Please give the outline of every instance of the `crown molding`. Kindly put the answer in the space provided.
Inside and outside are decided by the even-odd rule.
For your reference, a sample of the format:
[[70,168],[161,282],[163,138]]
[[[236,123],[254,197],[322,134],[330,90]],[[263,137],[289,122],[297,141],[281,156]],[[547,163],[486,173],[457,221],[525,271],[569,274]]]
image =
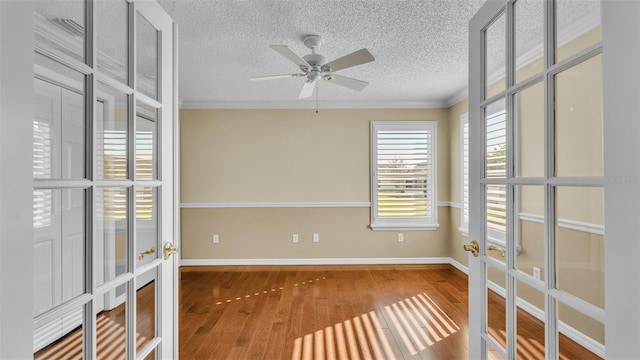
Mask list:
[[451,107],[468,98],[468,88],[466,85],[465,87],[456,92],[448,98],[447,98],[445,102],[447,106],[446,105],[447,108]]
[[[316,101],[280,100],[270,101],[266,100],[258,101],[225,101],[203,100],[183,100],[180,106],[183,109],[316,109]],[[418,109],[427,108],[447,108],[447,101],[443,100],[408,101],[400,100],[383,100],[379,101],[375,100],[341,101],[329,100],[327,101],[320,101],[318,104],[318,110],[339,109],[374,109],[397,108],[414,108]]]

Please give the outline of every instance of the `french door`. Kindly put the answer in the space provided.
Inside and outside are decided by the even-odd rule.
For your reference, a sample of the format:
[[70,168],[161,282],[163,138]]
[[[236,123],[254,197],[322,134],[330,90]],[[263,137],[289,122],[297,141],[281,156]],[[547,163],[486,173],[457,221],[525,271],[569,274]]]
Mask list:
[[111,358],[144,359],[175,358],[177,353],[177,262],[175,258],[175,190],[174,143],[175,115],[174,64],[175,32],[173,22],[155,1],[98,0],[94,1],[33,1],[33,31],[34,37],[33,84],[32,157],[24,160],[32,163],[33,207],[32,274],[33,354],[36,359],[94,359]]
[[[552,359],[565,358],[570,349],[580,348],[595,356],[617,359],[638,358],[639,312],[633,308],[638,300],[638,250],[638,141],[637,80],[640,56],[637,18],[640,8],[634,1],[585,1],[489,0],[470,22],[470,66],[469,115],[471,160],[470,167],[470,238],[476,241],[464,247],[469,251],[470,357],[510,359],[543,358]],[[535,338],[527,331],[527,323],[544,328],[544,336]]]
[[[602,35],[600,1],[577,2],[518,0],[518,1],[488,1],[470,23],[470,148],[474,150],[470,170],[472,181],[470,234],[478,243],[478,255],[470,257],[470,349],[472,357],[513,359],[520,358],[560,358],[569,346],[581,347],[600,357],[605,354],[604,184],[602,94]],[[537,326],[544,326],[544,337],[531,338],[525,325],[531,318],[537,318]]]

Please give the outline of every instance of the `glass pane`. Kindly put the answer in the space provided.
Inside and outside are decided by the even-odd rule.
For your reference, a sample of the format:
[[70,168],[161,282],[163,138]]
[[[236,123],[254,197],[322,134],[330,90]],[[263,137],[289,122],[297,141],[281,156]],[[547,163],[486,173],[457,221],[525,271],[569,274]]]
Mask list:
[[127,188],[123,187],[115,188],[97,188],[95,192],[95,200],[96,206],[95,210],[96,222],[96,237],[94,242],[98,253],[98,258],[103,260],[102,267],[97,266],[95,271],[97,272],[96,277],[98,286],[115,278],[118,276],[127,272],[127,241],[128,237],[127,204]]
[[42,360],[75,359],[79,360],[83,359],[83,305],[45,324],[37,326],[34,330],[34,360]]
[[[486,232],[488,243],[487,254],[504,263],[506,258],[500,250],[505,248],[506,240],[507,212],[506,208],[507,204],[506,187],[503,185],[486,185]],[[497,249],[489,247],[494,244],[498,244],[502,246]]]
[[601,55],[598,55],[562,72],[555,76],[555,162],[555,168],[556,176],[603,176],[603,159],[602,78]]
[[137,260],[138,264],[145,263],[157,258],[159,253],[158,244],[158,224],[157,201],[157,188],[147,187],[138,187],[136,190],[136,243],[138,251],[138,255]]
[[[579,333],[584,337],[591,340],[604,345],[604,339],[605,329],[604,324],[559,301],[556,300],[558,316],[558,320]],[[564,334],[560,332],[559,337],[559,349],[560,359],[601,359],[601,358]]]
[[543,186],[515,186],[515,205],[518,212],[516,215],[516,230],[514,235],[519,242],[521,247],[521,251],[515,259],[517,269],[543,282],[545,269],[544,254],[545,231],[544,228],[544,203],[545,195]]
[[604,192],[602,188],[582,187],[557,187],[555,191],[556,207],[555,230],[556,268],[556,287],[588,302],[604,309],[604,221]]
[[36,54],[36,75],[44,77],[34,79],[34,117],[33,121],[34,171],[34,177],[42,179],[80,179],[85,178],[85,127],[84,84],[85,76],[50,59]]
[[136,167],[135,171],[137,180],[151,180],[157,178],[157,115],[157,110],[139,106],[137,107],[136,128]]
[[153,360],[157,357],[155,357],[156,349],[154,349],[143,359],[146,360]]
[[485,70],[486,82],[485,86],[487,99],[505,90],[506,81],[505,77],[506,39],[505,31],[506,29],[506,17],[503,12],[486,31],[485,37],[486,47],[486,65]]
[[486,115],[486,130],[485,134],[486,138],[486,172],[485,176],[488,178],[506,178],[506,162],[507,158],[506,139],[506,111],[505,100],[502,99],[491,104],[485,109]]
[[156,295],[157,267],[137,277],[136,310],[136,353],[138,353],[156,337],[156,306],[157,302]]
[[96,162],[97,178],[102,179],[127,179],[127,131],[128,95],[101,83],[98,83],[98,100],[96,104],[96,112],[97,116],[96,123],[97,140],[96,149]]
[[84,294],[85,288],[85,189],[56,189],[54,190],[34,190],[34,236],[33,240],[34,258],[34,317]]
[[[488,334],[499,344],[504,347],[506,346],[506,303],[504,297],[487,288],[487,316],[486,321]],[[491,266],[487,266],[487,273],[488,281],[492,281],[502,288],[506,288],[506,274],[503,272]]]
[[35,44],[42,47],[60,54],[66,57],[69,57],[84,63],[85,47],[85,10],[83,1],[71,0],[50,0],[46,1],[34,1],[34,22]]
[[556,22],[557,26],[556,39],[556,62],[559,62],[601,41],[602,37],[601,29],[600,0],[564,0],[562,1],[556,1]]
[[518,0],[514,5],[515,41],[515,63],[516,69],[515,79],[517,83],[541,72],[544,65],[543,51],[544,49],[544,1],[536,0]]
[[97,61],[98,69],[110,77],[128,85],[128,3],[124,0],[115,1],[109,0],[99,0],[94,2],[96,14],[97,48]]
[[137,72],[136,76],[137,84],[137,90],[154,99],[158,99],[158,31],[143,16],[138,13],[136,17],[137,57]]
[[97,360],[108,359],[124,359],[126,352],[126,335],[128,331],[126,324],[127,303],[126,300],[127,296],[126,285],[125,290],[121,296],[114,298],[113,302],[107,302],[106,300],[96,316],[96,336]]
[[516,158],[515,156],[516,175],[523,177],[544,177],[544,125],[545,121],[544,116],[544,87],[542,82],[537,84],[523,90],[515,95],[515,117],[516,137],[515,141],[516,145]]
[[490,343],[486,343],[487,355],[487,359],[490,360],[502,360],[504,359],[500,352],[493,347]]
[[517,343],[516,347],[518,359],[536,360],[545,358],[545,325],[543,321],[539,320],[540,317],[544,318],[544,294],[521,281],[517,281],[516,290],[517,311],[516,328]]

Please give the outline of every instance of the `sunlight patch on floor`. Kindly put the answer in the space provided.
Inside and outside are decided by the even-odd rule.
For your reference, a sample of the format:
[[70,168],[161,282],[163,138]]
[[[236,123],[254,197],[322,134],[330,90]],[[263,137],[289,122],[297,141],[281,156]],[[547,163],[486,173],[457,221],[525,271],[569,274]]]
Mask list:
[[[396,343],[404,347],[409,354],[414,355],[443,340],[461,329],[426,293],[422,293],[381,308],[385,311],[378,312],[374,311],[366,313],[295,339],[292,360],[329,359],[394,359],[398,357],[392,345]],[[394,335],[398,337],[397,341],[393,339]]]

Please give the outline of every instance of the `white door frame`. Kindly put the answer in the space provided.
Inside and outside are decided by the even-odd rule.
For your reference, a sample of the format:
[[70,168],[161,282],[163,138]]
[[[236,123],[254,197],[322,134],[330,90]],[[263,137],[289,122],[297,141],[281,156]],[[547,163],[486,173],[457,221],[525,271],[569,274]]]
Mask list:
[[[487,246],[482,229],[484,218],[480,216],[474,216],[470,214],[484,214],[482,207],[482,195],[480,189],[480,181],[484,164],[482,161],[472,161],[481,157],[470,155],[477,152],[482,146],[479,134],[483,133],[479,119],[481,118],[480,107],[481,100],[484,96],[484,79],[478,82],[481,86],[472,86],[471,76],[484,73],[485,60],[477,55],[484,54],[485,50],[484,38],[480,32],[476,33],[469,30],[469,74],[470,78],[469,95],[469,154],[469,239],[477,240],[481,256],[484,256],[484,250]],[[483,331],[483,317],[487,310],[486,305],[486,289],[487,283],[485,263],[469,254],[468,268],[469,304],[469,359],[482,358],[486,352],[485,343],[479,338]],[[500,0],[489,0],[470,21],[470,28],[481,28],[492,20],[495,13],[499,12],[505,5],[506,1]]]
[[33,89],[33,3],[29,1],[0,1],[0,358],[31,358],[33,354],[33,301],[32,297],[33,269],[33,252],[27,248],[32,246],[33,230],[33,208],[32,201],[26,200],[32,197],[33,185],[32,156],[32,145]]
[[607,359],[640,359],[640,261],[640,175],[640,73],[640,1],[602,1],[603,47],[603,93],[604,139],[605,205],[606,246],[605,251],[605,279],[606,329],[605,336]]

